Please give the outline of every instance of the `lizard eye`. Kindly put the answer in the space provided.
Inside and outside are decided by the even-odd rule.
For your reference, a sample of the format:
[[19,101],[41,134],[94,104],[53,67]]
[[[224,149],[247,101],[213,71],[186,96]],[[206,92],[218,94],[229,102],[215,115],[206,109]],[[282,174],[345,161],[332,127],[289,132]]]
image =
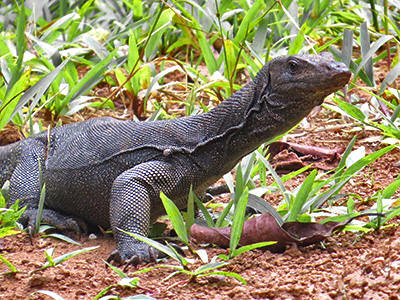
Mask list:
[[293,74],[297,72],[299,68],[299,66],[298,62],[294,60],[290,60],[288,63],[288,66],[289,72]]

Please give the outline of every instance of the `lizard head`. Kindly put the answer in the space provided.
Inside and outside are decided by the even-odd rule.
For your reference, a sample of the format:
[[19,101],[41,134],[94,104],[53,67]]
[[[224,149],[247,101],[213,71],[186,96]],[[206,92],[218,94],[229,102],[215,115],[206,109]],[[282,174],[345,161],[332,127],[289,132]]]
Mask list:
[[[289,56],[284,56],[273,59],[268,65],[268,84],[262,96],[270,98],[270,106],[279,105],[283,107],[289,105],[312,109],[314,106],[322,104],[325,97],[345,86],[350,79],[351,73],[347,67],[342,63],[336,62],[331,54],[326,52],[319,55],[307,55],[301,56],[297,55]],[[275,95],[279,95],[279,101],[275,100]]]
[[326,96],[344,87],[350,79],[351,74],[348,68],[342,63],[336,62],[331,54],[327,53],[317,55],[303,55],[283,56],[275,58],[263,67],[253,81],[251,88],[253,92],[252,102],[249,105],[246,114],[246,118],[252,127],[250,131],[265,137],[269,137],[284,132],[299,122],[316,106],[321,104]]

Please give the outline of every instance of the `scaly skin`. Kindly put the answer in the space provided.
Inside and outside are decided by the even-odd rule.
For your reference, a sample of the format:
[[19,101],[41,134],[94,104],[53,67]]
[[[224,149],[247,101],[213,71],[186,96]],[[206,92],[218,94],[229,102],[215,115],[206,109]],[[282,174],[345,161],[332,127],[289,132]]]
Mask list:
[[267,141],[291,128],[299,122],[329,94],[343,87],[350,79],[350,72],[343,64],[335,62],[329,54],[316,56],[290,56],[273,59],[261,69],[255,79],[211,111],[200,115],[171,120],[148,122],[120,121],[112,118],[99,118],[59,127],[52,130],[49,138],[43,133],[0,149],[0,182],[10,179],[10,204],[19,199],[28,206],[22,221],[28,226],[33,224],[40,192],[39,183],[39,161],[42,168],[46,191],[44,220],[60,228],[77,230],[78,224],[74,219],[65,216],[81,219],[88,223],[112,229],[118,244],[116,249],[108,259],[117,263],[136,263],[155,259],[157,253],[154,249],[124,233],[120,229],[146,236],[150,226],[164,211],[159,195],[161,190],[176,203],[179,208],[185,208],[187,197],[191,184],[197,194],[201,195],[207,187],[233,168],[240,159]]

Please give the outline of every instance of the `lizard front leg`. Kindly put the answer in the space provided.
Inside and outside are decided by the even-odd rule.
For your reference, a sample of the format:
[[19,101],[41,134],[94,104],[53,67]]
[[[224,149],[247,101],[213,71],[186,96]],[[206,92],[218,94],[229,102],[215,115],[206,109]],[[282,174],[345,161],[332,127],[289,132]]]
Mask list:
[[151,161],[136,166],[120,174],[113,183],[110,202],[110,220],[113,232],[117,242],[117,249],[109,256],[108,261],[114,261],[120,264],[126,263],[135,265],[144,261],[155,261],[158,254],[157,250],[147,244],[142,242],[123,232],[120,229],[147,237],[151,223],[150,222],[157,218],[161,209],[154,206],[162,206],[159,196],[160,190],[167,194],[173,190],[180,178],[179,174],[173,166],[167,163],[156,161]]

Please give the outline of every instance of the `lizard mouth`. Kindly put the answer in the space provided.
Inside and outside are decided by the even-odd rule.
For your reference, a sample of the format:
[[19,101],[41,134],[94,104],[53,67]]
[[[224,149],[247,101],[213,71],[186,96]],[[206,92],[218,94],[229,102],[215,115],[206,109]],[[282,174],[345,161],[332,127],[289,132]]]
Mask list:
[[322,83],[321,91],[323,91],[323,97],[320,104],[323,102],[323,98],[336,91],[343,88],[348,82],[349,81],[351,76],[351,72],[343,64],[343,67],[338,69]]
[[351,73],[347,68],[337,73],[332,76],[332,81],[336,83],[337,86],[339,86],[339,88],[343,87],[347,84],[350,79],[351,75]]

